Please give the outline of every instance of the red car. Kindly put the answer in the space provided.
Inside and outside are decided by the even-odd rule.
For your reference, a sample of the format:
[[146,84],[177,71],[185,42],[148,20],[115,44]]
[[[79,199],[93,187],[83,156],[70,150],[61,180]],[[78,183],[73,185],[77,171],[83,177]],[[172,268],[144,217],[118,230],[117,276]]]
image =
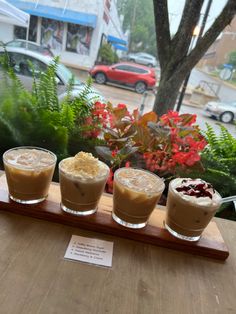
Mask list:
[[117,63],[119,64],[114,64],[110,66],[104,65],[96,65],[90,70],[90,74],[95,80],[99,84],[105,84],[106,82],[110,82],[114,83],[128,86],[133,87],[137,93],[144,93],[148,89],[153,89],[156,84],[156,79],[154,70],[148,67],[131,63]]

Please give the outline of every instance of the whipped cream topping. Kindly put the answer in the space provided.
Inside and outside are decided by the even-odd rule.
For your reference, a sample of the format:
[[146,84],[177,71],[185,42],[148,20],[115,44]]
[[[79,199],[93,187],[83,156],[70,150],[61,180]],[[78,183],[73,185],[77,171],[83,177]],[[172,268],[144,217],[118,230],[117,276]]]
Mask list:
[[162,179],[155,175],[141,169],[129,168],[122,168],[115,173],[115,174],[119,182],[126,187],[137,192],[141,192],[152,195],[156,193],[162,192],[164,188],[164,183]]
[[221,201],[221,197],[217,191],[215,191],[211,184],[201,179],[182,178],[179,178],[175,179],[170,183],[175,193],[178,194],[185,200],[192,203],[195,203],[201,206],[211,206],[218,205]]
[[77,153],[74,157],[70,157],[65,159],[60,163],[60,167],[63,172],[70,176],[72,176],[78,178],[82,180],[95,179],[101,179],[108,175],[109,169],[109,168],[106,164],[102,162],[97,158],[96,158],[90,153],[82,152]]
[[4,156],[4,160],[11,165],[17,166],[17,167],[25,169],[34,169],[43,168],[51,165],[55,163],[55,156],[54,156],[49,152],[43,150],[31,148],[18,148],[7,152]]

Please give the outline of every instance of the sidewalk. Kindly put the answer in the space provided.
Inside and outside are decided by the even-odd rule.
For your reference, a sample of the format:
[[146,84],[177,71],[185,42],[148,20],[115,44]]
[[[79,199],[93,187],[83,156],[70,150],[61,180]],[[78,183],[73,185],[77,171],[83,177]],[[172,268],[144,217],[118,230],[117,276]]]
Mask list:
[[195,68],[199,71],[209,76],[210,76],[211,79],[215,80],[216,82],[221,83],[221,84],[227,86],[225,87],[229,87],[232,88],[236,90],[236,85],[228,82],[226,81],[224,81],[217,77],[213,76],[211,76],[212,75],[208,72],[200,68]]

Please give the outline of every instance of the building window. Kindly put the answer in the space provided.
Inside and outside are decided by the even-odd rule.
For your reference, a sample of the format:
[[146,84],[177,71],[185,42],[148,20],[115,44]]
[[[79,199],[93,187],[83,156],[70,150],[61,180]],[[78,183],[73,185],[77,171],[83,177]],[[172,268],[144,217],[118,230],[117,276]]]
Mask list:
[[82,55],[89,55],[92,33],[93,29],[92,28],[80,25],[68,23],[67,39],[66,44],[66,50],[68,51],[75,52]]
[[[38,18],[35,16],[31,16],[30,18],[29,35],[29,41],[31,41],[36,42],[37,38],[37,22]],[[26,39],[27,33],[27,28],[18,26],[15,26],[14,29],[14,38],[17,39]]]
[[42,18],[41,33],[41,43],[42,45],[54,50],[57,52],[61,52],[62,48],[62,43],[64,27],[64,23],[60,21],[54,20],[52,19]]

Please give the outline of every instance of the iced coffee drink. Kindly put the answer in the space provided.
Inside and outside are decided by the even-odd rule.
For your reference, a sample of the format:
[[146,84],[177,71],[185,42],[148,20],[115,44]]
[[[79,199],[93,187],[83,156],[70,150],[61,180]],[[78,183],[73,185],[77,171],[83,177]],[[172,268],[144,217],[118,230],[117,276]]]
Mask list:
[[130,228],[140,228],[145,227],[151,214],[160,198],[165,186],[163,180],[159,177],[152,173],[141,169],[129,168],[120,168],[115,173],[114,177],[113,208],[112,217],[117,223]]
[[98,203],[103,192],[109,173],[109,167],[104,163],[93,157],[91,153],[80,152],[76,155],[62,160],[59,165],[60,186],[61,192],[61,207],[65,212],[77,215],[89,215],[95,213],[97,209]]
[[3,156],[4,167],[6,174],[10,198],[17,202],[25,204],[34,204],[43,201],[47,197],[49,188],[52,178],[56,162],[56,155],[49,151],[41,148],[33,147],[18,147],[6,151]]
[[218,192],[213,189],[212,185],[200,179],[178,178],[171,181],[169,185],[167,204],[167,211],[165,225],[168,231],[173,235],[181,239],[192,241],[198,241],[203,231],[215,214],[221,203],[221,197]]

